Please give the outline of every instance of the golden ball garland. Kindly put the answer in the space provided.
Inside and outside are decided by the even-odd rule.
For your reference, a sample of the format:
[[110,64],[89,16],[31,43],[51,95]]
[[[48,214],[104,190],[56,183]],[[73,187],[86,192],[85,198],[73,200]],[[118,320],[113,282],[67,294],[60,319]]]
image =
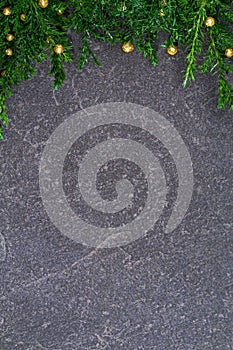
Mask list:
[[6,16],[9,16],[11,13],[11,9],[9,7],[5,7],[3,10],[3,14]]
[[172,56],[177,54],[178,50],[179,49],[175,46],[172,45],[167,48],[167,52],[169,55],[173,55]]
[[14,39],[14,35],[12,34],[7,34],[6,36],[6,40],[9,41],[13,41]]
[[211,27],[215,25],[215,19],[212,17],[207,17],[205,21],[205,25],[208,27]]
[[123,52],[128,53],[132,52],[134,49],[134,45],[130,42],[126,42],[122,44],[122,48],[121,46]]
[[42,8],[46,8],[49,4],[48,0],[38,0],[38,5]]
[[6,70],[2,70],[4,71],[1,71],[1,76],[4,76],[6,74]]
[[8,50],[7,48],[5,52],[7,56],[12,56],[13,54],[13,52],[11,48],[8,48]]
[[57,44],[54,48],[54,52],[57,54],[62,54],[64,52],[64,48],[61,44]]
[[24,13],[20,15],[20,19],[23,21],[24,21],[26,17],[26,13],[25,15]]
[[[134,45],[130,42],[126,42],[122,44],[122,48],[123,52],[128,53],[132,52],[134,49]],[[205,23],[206,27],[211,27],[215,25],[215,19],[210,16],[206,18]],[[177,47],[175,46],[169,46],[167,49],[167,53],[170,55],[176,55],[178,51]],[[64,48],[61,44],[57,44],[54,48],[54,52],[58,54],[60,54],[64,52]],[[38,5],[42,8],[46,8],[49,4],[48,0],[39,0]],[[231,58],[233,57],[233,49],[228,47],[225,51],[225,53],[226,57]],[[3,14],[8,17],[11,13],[11,10],[8,6],[3,9]],[[10,41],[14,40],[14,35],[10,33],[6,35],[6,41]],[[9,48],[5,50],[6,54],[6,55],[10,56],[14,55],[12,49]],[[24,21],[26,17],[26,13],[25,15],[24,13],[20,15],[20,20]],[[126,6],[122,4],[118,7],[121,7],[124,12],[126,10]],[[62,10],[58,10],[56,14],[61,15],[65,12]],[[161,9],[160,12],[160,16],[165,16],[163,9]],[[2,76],[6,73],[5,69],[1,72],[1,76]],[[161,1],[162,6],[166,5],[166,1]]]
[[232,58],[233,56],[233,48],[228,48],[225,50],[225,54],[228,58]]

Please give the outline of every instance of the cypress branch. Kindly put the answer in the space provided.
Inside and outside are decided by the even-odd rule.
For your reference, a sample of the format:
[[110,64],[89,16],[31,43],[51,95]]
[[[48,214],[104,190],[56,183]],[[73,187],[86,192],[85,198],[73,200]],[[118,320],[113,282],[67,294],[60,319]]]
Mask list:
[[[218,108],[229,108],[233,111],[233,90],[228,80],[228,74],[233,73],[232,58],[226,58],[225,53],[226,48],[233,48],[233,0],[227,0],[126,0],[89,0],[49,0],[49,5],[43,9],[38,6],[37,0],[10,0],[6,1],[0,0],[0,136],[2,139],[2,127],[7,125],[6,100],[11,94],[12,85],[17,85],[20,81],[28,79],[36,73],[36,65],[50,57],[51,68],[50,73],[54,75],[54,88],[57,89],[65,79],[64,63],[74,60],[72,53],[72,46],[69,42],[67,33],[72,31],[79,35],[82,41],[77,67],[80,71],[87,62],[94,61],[97,65],[101,65],[91,48],[91,39],[96,39],[121,44],[126,41],[132,41],[143,54],[150,59],[153,66],[158,63],[155,45],[159,32],[167,32],[170,38],[161,45],[164,47],[178,44],[186,49],[187,66],[185,72],[183,86],[195,79],[196,72],[218,74],[219,83],[217,88],[219,92]],[[204,23],[207,16],[215,17],[215,25],[207,29]],[[64,46],[64,52],[60,54],[54,53],[54,47],[58,44]],[[10,33],[14,35],[14,40],[8,42],[5,36]],[[197,56],[205,61],[197,68]],[[5,55],[7,49],[11,49],[13,54],[9,56]]]

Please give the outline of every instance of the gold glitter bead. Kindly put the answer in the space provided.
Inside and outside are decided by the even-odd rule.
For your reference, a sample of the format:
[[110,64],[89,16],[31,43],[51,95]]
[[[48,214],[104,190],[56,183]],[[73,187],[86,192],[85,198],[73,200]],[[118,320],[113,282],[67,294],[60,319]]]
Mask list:
[[172,45],[167,48],[167,53],[170,55],[176,55],[178,51],[178,48],[176,46],[172,46]]
[[127,42],[122,44],[122,48],[123,52],[128,53],[132,52],[134,50],[134,46],[131,42]]
[[26,17],[26,13],[25,15],[24,13],[20,15],[20,19],[23,21],[24,21]]
[[59,15],[63,15],[64,11],[62,10],[58,10],[57,13]]
[[39,0],[38,3],[38,4],[41,8],[45,8],[49,5],[49,1],[47,0]]
[[165,16],[165,14],[163,10],[164,9],[160,9],[160,16]]
[[8,48],[8,50],[7,48],[5,52],[7,56],[12,56],[13,54],[13,52],[11,48]]
[[54,48],[54,52],[58,54],[62,54],[64,52],[64,48],[61,44],[57,44]]
[[9,7],[5,7],[3,10],[3,14],[6,16],[9,16],[11,13],[11,9]]
[[205,21],[205,25],[208,27],[211,27],[215,25],[215,19],[212,17],[207,17]]
[[13,41],[14,39],[14,35],[12,34],[7,34],[6,36],[6,40],[9,41]]
[[1,76],[4,76],[6,74],[6,70],[2,70],[1,72]]
[[227,48],[225,51],[225,55],[229,58],[233,57],[233,48]]

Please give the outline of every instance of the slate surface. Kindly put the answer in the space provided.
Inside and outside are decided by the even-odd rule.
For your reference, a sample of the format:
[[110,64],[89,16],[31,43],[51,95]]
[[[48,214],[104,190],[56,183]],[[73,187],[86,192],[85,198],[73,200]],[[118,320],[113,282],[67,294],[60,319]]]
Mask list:
[[[214,77],[197,75],[196,82],[185,89],[181,87],[185,55],[182,51],[175,57],[166,56],[163,49],[159,49],[159,65],[154,67],[136,51],[129,55],[122,53],[120,47],[101,43],[93,43],[94,49],[103,64],[102,69],[90,64],[80,73],[76,72],[74,63],[67,66],[67,81],[59,91],[52,92],[52,78],[47,75],[49,63],[42,64],[36,77],[14,89],[14,95],[8,100],[10,125],[0,146],[1,180],[0,210],[1,216],[0,249],[1,288],[0,293],[0,350],[6,350],[83,350],[88,349],[167,350],[222,350],[233,349],[232,278],[232,208],[230,196],[232,192],[232,112],[217,110],[216,82]],[[167,119],[176,129],[184,140],[192,159],[194,180],[193,196],[188,210],[180,225],[172,232],[167,235],[161,227],[151,231],[145,236],[124,246],[106,249],[97,249],[72,241],[54,226],[44,208],[39,189],[39,165],[43,149],[52,132],[64,121],[76,112],[101,103],[125,101],[151,108]],[[72,174],[77,174],[72,158],[67,158],[67,174],[64,185],[70,203],[75,202],[73,196]]]

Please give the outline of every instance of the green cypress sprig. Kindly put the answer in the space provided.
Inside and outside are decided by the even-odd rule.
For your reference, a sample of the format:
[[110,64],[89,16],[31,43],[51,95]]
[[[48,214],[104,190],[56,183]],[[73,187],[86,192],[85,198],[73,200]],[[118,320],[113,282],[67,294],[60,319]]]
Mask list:
[[202,28],[204,21],[206,17],[206,11],[205,6],[201,5],[201,6],[198,10],[194,18],[193,24],[191,28],[189,29],[187,34],[186,37],[187,42],[191,42],[189,51],[186,57],[187,57],[188,65],[186,69],[185,76],[185,78],[183,84],[184,88],[186,86],[188,81],[191,80],[195,80],[195,79],[194,75],[197,69],[196,62],[196,55],[201,53],[202,44],[204,35]]
[[[2,135],[2,126],[7,126],[6,100],[12,94],[12,85],[17,85],[20,81],[28,79],[36,73],[36,66],[49,57],[51,68],[49,73],[54,75],[54,88],[57,89],[65,79],[65,73],[64,64],[73,60],[72,47],[67,37],[67,32],[72,31],[80,37],[81,43],[78,58],[77,68],[81,70],[87,62],[93,61],[100,66],[99,61],[92,49],[92,40],[96,39],[121,44],[126,41],[132,41],[143,54],[150,59],[154,66],[158,63],[156,43],[159,33],[164,32],[169,33],[169,38],[163,43],[163,47],[174,45],[184,46],[186,54],[187,64],[184,74],[184,87],[189,82],[195,79],[196,72],[217,74],[219,81],[219,99],[218,108],[225,108],[229,105],[230,109],[233,110],[233,91],[228,79],[228,74],[233,73],[233,60],[225,56],[225,48],[233,48],[233,0],[138,0],[65,0],[49,0],[49,6],[45,9],[39,8],[37,0],[7,0],[0,0],[0,139]],[[212,27],[207,29],[204,22],[207,16],[215,17],[216,24]],[[63,44],[64,52],[59,55],[54,52],[55,44]],[[10,7],[12,14],[5,16],[2,12],[5,7]],[[14,40],[9,43],[6,39],[6,35],[10,33],[14,34]],[[5,52],[8,47],[13,50],[13,56],[6,56]],[[20,19],[20,15],[24,13],[26,16],[24,20]],[[64,15],[59,15],[58,11],[62,11]],[[202,63],[198,65],[200,58]]]
[[210,46],[212,51],[215,55],[216,63],[215,67],[217,68],[219,77],[219,97],[218,108],[225,108],[228,103],[230,105],[230,109],[233,110],[233,89],[232,87],[227,80],[226,75],[226,71],[230,71],[233,72],[233,68],[225,64],[225,62],[216,45],[216,41],[214,33],[213,29],[212,31],[211,29],[210,34],[211,43]]

